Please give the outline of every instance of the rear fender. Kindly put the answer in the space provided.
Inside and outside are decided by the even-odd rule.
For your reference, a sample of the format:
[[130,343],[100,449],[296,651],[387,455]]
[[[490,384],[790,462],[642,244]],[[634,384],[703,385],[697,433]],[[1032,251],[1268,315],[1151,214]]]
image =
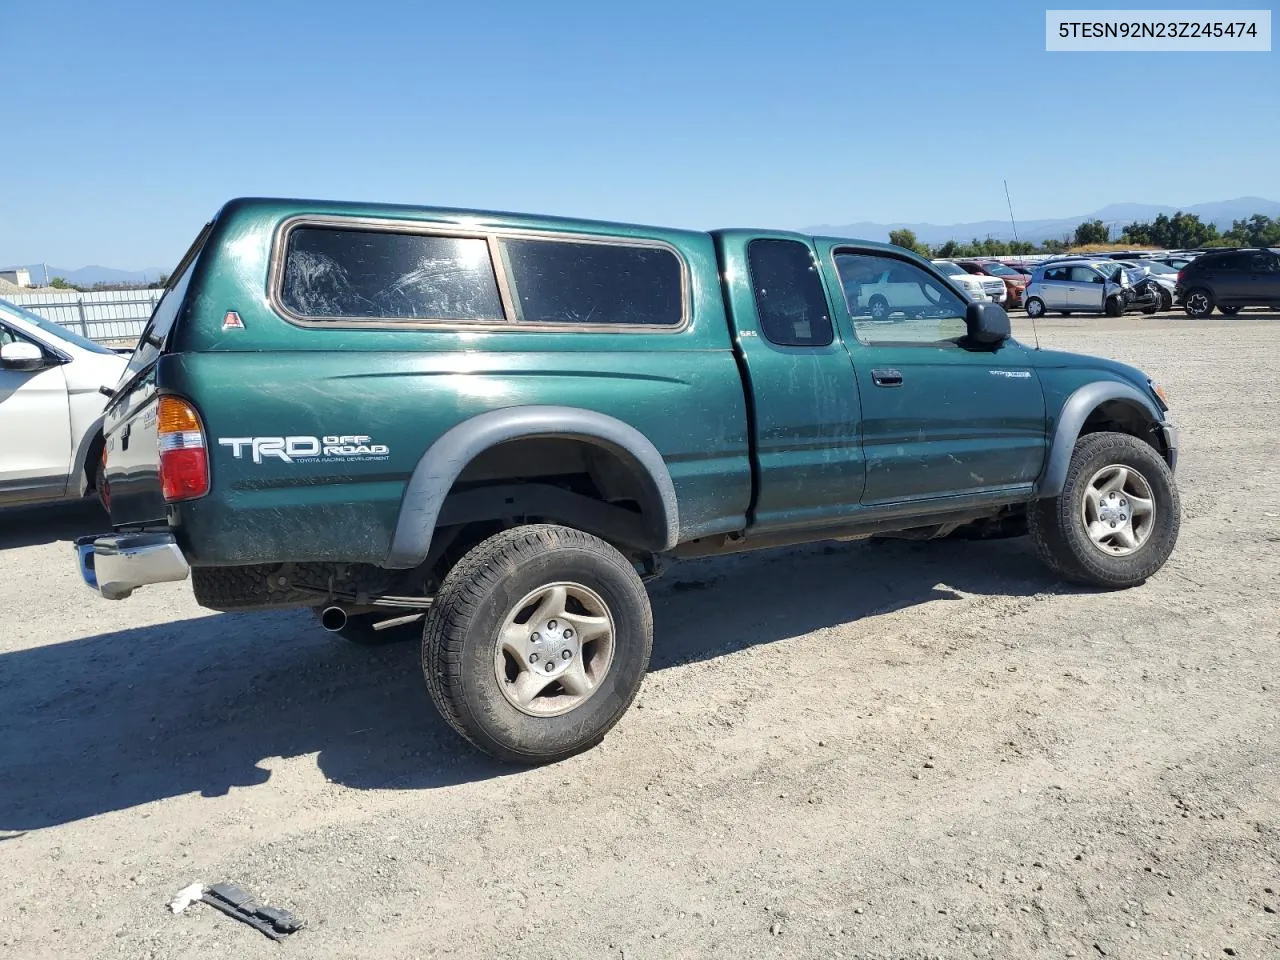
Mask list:
[[656,553],[673,549],[679,538],[679,514],[674,486],[664,460],[652,442],[632,426],[598,412],[567,406],[538,405],[503,408],[476,416],[446,431],[420,458],[406,487],[385,567],[404,570],[421,564],[427,557],[444,501],[460,474],[475,457],[494,446],[517,439],[554,437],[586,441],[616,452],[635,464],[648,500],[641,505],[650,527],[648,547]]

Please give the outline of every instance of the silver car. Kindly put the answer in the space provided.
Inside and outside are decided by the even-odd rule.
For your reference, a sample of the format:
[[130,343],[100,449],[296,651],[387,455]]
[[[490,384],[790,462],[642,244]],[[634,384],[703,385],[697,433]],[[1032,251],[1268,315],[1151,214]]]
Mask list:
[[1037,318],[1052,310],[1068,317],[1072,313],[1104,313],[1110,316],[1119,316],[1127,309],[1143,309],[1145,313],[1159,308],[1160,302],[1158,296],[1151,302],[1134,296],[1132,283],[1139,278],[1122,276],[1125,269],[1112,262],[1083,259],[1051,261],[1036,265],[1024,295],[1024,303],[1028,317]]

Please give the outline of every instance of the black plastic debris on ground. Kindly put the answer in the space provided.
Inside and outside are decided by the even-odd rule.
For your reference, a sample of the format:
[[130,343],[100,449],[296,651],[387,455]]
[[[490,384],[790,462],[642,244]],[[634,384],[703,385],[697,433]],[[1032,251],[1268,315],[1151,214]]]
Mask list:
[[260,904],[252,894],[240,887],[229,883],[217,883],[209,886],[200,897],[202,901],[232,917],[258,930],[273,940],[278,941],[302,928],[303,922],[288,911]]

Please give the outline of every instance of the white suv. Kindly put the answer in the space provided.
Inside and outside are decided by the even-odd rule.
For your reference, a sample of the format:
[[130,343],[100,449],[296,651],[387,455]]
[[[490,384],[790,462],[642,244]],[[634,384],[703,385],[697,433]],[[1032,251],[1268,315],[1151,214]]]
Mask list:
[[75,498],[96,492],[102,445],[102,414],[109,389],[118,383],[128,361],[127,357],[75,334],[61,326],[0,299],[0,506]]
[[934,265],[954,283],[959,286],[975,301],[989,300],[1004,305],[1007,295],[1007,289],[1003,280],[999,277],[970,273],[953,261],[945,260],[933,260]]

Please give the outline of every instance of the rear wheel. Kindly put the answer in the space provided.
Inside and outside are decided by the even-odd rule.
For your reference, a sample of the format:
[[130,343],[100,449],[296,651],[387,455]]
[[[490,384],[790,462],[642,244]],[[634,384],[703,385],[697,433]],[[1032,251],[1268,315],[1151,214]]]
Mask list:
[[1219,306],[1218,309],[1223,315],[1230,316],[1236,316],[1242,308],[1238,306],[1229,307]]
[[516,527],[490,537],[471,550],[446,576],[428,615],[422,642],[422,667],[433,702],[454,729],[478,748],[503,760],[524,763],[554,762],[596,745],[617,722],[637,694],[648,665],[652,641],[652,622],[648,597],[634,566],[613,547],[593,536],[562,526],[539,524]]
[[888,318],[890,311],[888,301],[884,296],[876,294],[870,300],[868,305],[872,319],[878,321],[882,321]]
[[1188,292],[1184,300],[1184,309],[1187,315],[1196,318],[1204,318],[1210,315],[1214,307],[1214,298],[1210,292],[1202,288],[1198,288]]
[[1060,576],[1074,582],[1113,589],[1139,585],[1163,566],[1174,548],[1180,528],[1180,501],[1172,474],[1162,457],[1147,443],[1126,434],[1103,432],[1086,435],[1077,440],[1061,495],[1032,503],[1027,514],[1029,531],[1040,559]]
[[1059,315],[1063,317],[1068,317],[1072,316],[1072,311],[1059,311]]

